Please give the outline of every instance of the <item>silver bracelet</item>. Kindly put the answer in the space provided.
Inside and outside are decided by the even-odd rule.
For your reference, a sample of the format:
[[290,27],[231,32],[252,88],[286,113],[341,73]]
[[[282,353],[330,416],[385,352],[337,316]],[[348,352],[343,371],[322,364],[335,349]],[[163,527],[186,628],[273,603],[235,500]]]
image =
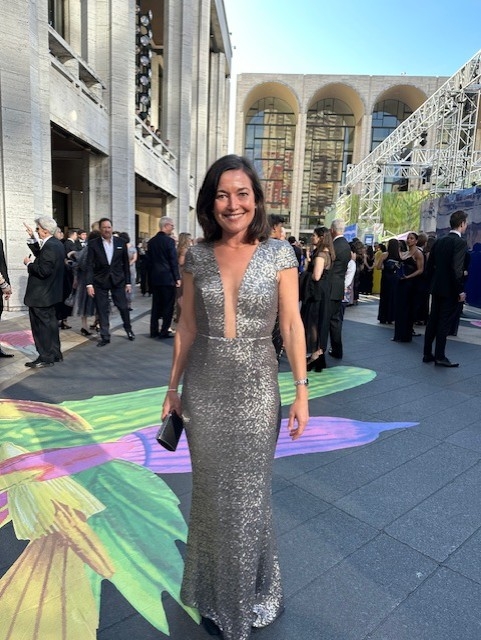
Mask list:
[[308,378],[303,378],[305,379],[301,379],[294,381],[294,385],[297,386],[302,386],[300,385],[307,386],[309,385],[309,381]]

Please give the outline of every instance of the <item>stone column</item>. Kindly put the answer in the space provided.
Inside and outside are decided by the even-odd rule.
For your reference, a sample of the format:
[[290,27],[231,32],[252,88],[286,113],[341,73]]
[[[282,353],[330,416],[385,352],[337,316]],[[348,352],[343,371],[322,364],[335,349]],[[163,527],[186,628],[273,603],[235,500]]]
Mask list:
[[299,112],[297,120],[295,142],[294,166],[292,182],[291,207],[291,233],[298,239],[301,226],[301,210],[304,164],[306,136],[306,127],[307,117],[306,113]]
[[227,153],[228,139],[228,130],[225,124],[228,120],[229,102],[229,92],[228,94],[229,81],[225,75],[225,65],[226,61],[225,54],[221,53],[211,53],[210,78],[209,130],[208,143],[208,153],[207,164],[209,165],[218,158]]
[[117,1],[109,4],[110,44],[109,60],[110,64],[108,80],[110,120],[110,195],[111,209],[110,213],[115,229],[126,232],[135,240],[135,166],[134,161],[135,139],[135,3],[127,0]]
[[23,299],[27,278],[27,273],[22,261],[28,251],[25,241],[27,237],[22,222],[32,225],[35,215],[52,215],[50,140],[49,75],[50,66],[47,21],[47,0],[39,0],[35,3],[27,0],[18,0],[14,3],[3,3],[0,25],[0,46],[2,53],[2,63],[0,71],[0,236],[4,242],[8,267],[14,293],[8,304],[9,310],[17,310],[23,307]]
[[196,5],[197,14],[196,18],[197,26],[195,33],[193,63],[192,102],[192,112],[197,115],[192,127],[191,138],[191,174],[193,175],[196,194],[207,168],[207,157],[209,125],[213,122],[209,110],[209,92],[210,70],[210,18],[211,4],[210,0],[197,0]]
[[191,149],[192,117],[192,104],[194,21],[192,17],[195,13],[193,0],[165,0],[164,26],[164,50],[166,54],[164,59],[163,114],[162,132],[164,140],[169,140],[170,147],[178,159],[178,197],[166,205],[165,214],[170,216],[175,220],[177,229],[188,230],[190,198],[191,154],[187,151]]

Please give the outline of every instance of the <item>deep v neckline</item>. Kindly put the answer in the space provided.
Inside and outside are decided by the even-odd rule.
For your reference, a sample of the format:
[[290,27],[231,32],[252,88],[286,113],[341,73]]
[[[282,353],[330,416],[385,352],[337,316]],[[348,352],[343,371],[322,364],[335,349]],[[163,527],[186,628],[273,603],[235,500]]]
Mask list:
[[[240,294],[242,290],[248,273],[256,255],[262,243],[259,241],[254,250],[247,263],[241,278],[236,294],[235,301],[236,301],[235,308],[235,315],[234,319],[235,323],[235,336],[227,339],[234,339],[238,337],[238,321],[237,323],[239,300]],[[223,336],[226,337],[226,299],[224,283],[220,266],[215,253],[215,244],[212,242],[211,249],[216,271],[219,280],[222,293],[223,307]]]

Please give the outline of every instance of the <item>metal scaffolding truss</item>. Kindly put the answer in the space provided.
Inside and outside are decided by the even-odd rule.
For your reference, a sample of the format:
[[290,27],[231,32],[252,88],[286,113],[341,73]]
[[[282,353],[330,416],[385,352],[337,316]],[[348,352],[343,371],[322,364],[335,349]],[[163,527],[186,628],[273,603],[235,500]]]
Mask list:
[[468,187],[474,182],[481,183],[481,152],[475,149],[481,90],[481,51],[479,51],[363,160],[358,165],[350,165],[336,205],[337,215],[347,218],[351,204],[350,194],[359,194],[359,210],[358,223],[366,229],[381,222],[381,205],[386,182],[395,183],[411,190],[428,190],[433,197]]

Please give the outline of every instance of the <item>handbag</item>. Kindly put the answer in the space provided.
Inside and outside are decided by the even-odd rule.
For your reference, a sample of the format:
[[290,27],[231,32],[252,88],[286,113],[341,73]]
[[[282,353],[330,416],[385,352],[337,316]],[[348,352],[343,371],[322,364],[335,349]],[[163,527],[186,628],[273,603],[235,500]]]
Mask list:
[[75,303],[75,297],[76,293],[74,289],[65,300],[64,303],[66,306],[73,307]]
[[184,426],[182,417],[174,411],[167,414],[162,423],[156,435],[156,439],[160,445],[170,451],[175,451],[181,436]]

